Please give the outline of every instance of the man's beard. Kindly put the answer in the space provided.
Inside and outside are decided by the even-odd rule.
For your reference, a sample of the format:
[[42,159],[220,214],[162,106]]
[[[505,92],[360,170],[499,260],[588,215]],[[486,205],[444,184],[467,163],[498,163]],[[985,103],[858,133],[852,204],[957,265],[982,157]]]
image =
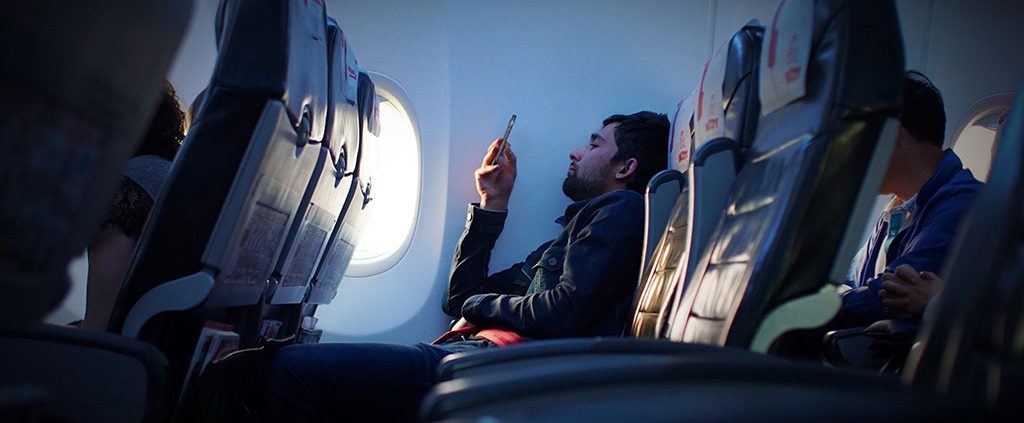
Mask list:
[[564,194],[573,201],[579,201],[596,197],[604,193],[604,187],[593,181],[579,177],[578,174],[573,174],[566,177],[562,185],[562,189]]

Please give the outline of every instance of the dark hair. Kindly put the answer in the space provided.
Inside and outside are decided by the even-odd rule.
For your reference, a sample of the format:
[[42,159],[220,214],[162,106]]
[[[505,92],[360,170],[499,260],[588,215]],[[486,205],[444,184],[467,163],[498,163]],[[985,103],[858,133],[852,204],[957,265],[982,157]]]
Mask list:
[[[181,109],[174,89],[169,82],[165,82],[162,97],[157,111],[152,120],[146,136],[133,156],[154,155],[173,161],[184,137],[185,116]],[[115,226],[126,235],[133,238],[140,236],[144,224],[155,202],[143,188],[126,176],[122,176],[107,214],[101,225],[101,231]]]
[[647,111],[643,111],[628,115],[611,115],[602,122],[604,126],[615,123],[619,124],[614,133],[617,148],[617,152],[612,161],[618,161],[634,158],[638,163],[635,179],[629,184],[628,188],[639,193],[643,194],[648,182],[656,173],[667,168],[668,159],[667,155],[670,130],[670,124],[666,115]]
[[904,84],[904,103],[901,118],[901,125],[912,135],[920,141],[941,147],[943,144],[945,133],[946,118],[942,96],[938,90],[928,78],[920,72],[911,70],[905,73]]
[[133,156],[154,155],[162,157],[168,160],[173,160],[184,138],[185,126],[185,116],[181,108],[175,91],[172,85],[165,81],[163,93],[157,110],[151,121],[147,134]]

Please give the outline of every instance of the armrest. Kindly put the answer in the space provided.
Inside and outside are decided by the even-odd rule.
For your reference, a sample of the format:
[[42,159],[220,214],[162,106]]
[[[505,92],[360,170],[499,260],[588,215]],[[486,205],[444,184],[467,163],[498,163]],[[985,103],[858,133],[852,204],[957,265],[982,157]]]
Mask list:
[[500,348],[452,354],[444,358],[437,368],[437,381],[445,381],[471,373],[487,372],[489,368],[497,369],[511,363],[519,365],[527,361],[572,359],[587,355],[670,354],[692,346],[659,339],[609,338],[576,338],[566,339],[537,341]]
[[0,388],[0,421],[9,422],[22,422],[29,423],[56,420],[56,418],[48,413],[46,406],[53,399],[44,392],[35,388],[23,386],[6,386]]
[[497,375],[443,382],[430,390],[420,407],[420,421],[474,420],[551,422],[574,421],[803,421],[826,420],[859,421],[877,419],[882,414],[887,421],[964,420],[970,415],[948,401],[939,401],[929,392],[906,389],[897,377],[883,377],[858,371],[826,368],[810,363],[789,363],[778,360],[760,360],[757,353],[742,355],[725,353],[655,357],[658,360],[627,360],[623,363],[607,363],[603,366],[565,370],[555,377],[525,369],[517,375]]
[[167,360],[155,347],[137,340],[109,333],[49,325],[0,326],[0,371],[6,383],[24,386],[45,393],[50,399],[46,411],[57,418],[78,421],[157,421],[164,418],[168,372]]
[[875,339],[897,342],[910,342],[915,338],[920,326],[920,321],[916,320],[888,319],[875,322],[864,329],[864,334]]
[[876,322],[867,327],[838,330],[828,332],[823,339],[823,360],[825,364],[836,367],[849,367],[878,369],[884,372],[894,372],[899,370],[909,351],[917,332],[919,321],[889,319]]
[[[771,405],[784,398],[794,398],[793,403],[808,405],[808,395],[821,398],[819,391],[830,389],[842,392],[850,404],[849,392],[868,392],[883,385],[899,387],[899,378],[883,378],[861,372],[825,368],[819,365],[788,362],[775,357],[729,347],[677,343],[679,351],[673,354],[624,356],[596,363],[583,362],[556,368],[552,366],[525,366],[513,372],[487,374],[442,382],[434,386],[421,404],[421,421],[465,418],[468,422],[478,416],[492,415],[503,421],[539,421],[545,414],[541,408],[556,412],[546,421],[687,421],[685,410],[696,409],[708,410],[710,415],[723,414],[757,405]],[[743,384],[751,384],[767,388],[758,396],[749,396],[752,401],[736,402],[736,388]],[[596,415],[563,408],[588,393],[603,392],[580,403],[585,407],[603,409]],[[741,421],[756,420],[757,415],[720,418],[695,418],[696,421]],[[523,410],[527,417],[506,419],[497,414],[498,410]],[[724,400],[713,401],[695,400],[691,394],[712,393],[720,394]],[[785,384],[809,387],[799,392],[784,393],[776,387]],[[652,399],[646,395],[653,391],[663,392]],[[658,408],[668,409],[665,413],[647,412]],[[799,407],[787,411],[798,411]]]

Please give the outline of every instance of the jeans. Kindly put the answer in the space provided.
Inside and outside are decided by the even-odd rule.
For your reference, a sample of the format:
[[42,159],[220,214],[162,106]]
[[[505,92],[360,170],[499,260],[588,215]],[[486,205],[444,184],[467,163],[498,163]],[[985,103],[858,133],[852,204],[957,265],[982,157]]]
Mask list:
[[281,349],[273,360],[268,377],[263,421],[413,421],[416,417],[419,404],[433,384],[437,365],[445,355],[491,347],[495,345],[486,340],[466,340],[437,345],[423,344],[403,345],[367,343],[347,344],[297,344]]

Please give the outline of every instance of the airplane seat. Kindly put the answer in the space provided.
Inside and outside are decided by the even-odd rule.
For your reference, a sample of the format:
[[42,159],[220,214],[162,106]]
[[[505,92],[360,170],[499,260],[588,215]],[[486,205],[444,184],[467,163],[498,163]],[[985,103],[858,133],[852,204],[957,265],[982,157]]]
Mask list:
[[1024,88],[1019,89],[1010,119],[999,140],[988,184],[982,187],[961,228],[961,233],[942,274],[948,275],[942,292],[929,306],[905,370],[900,378],[796,362],[748,363],[725,361],[694,366],[682,361],[671,366],[658,363],[630,366],[616,364],[574,373],[572,378],[501,381],[529,386],[534,396],[505,397],[503,387],[488,386],[503,392],[474,401],[488,406],[449,412],[444,416],[452,420],[467,420],[477,415],[503,421],[563,421],[568,419],[603,421],[740,421],[751,420],[774,421],[926,421],[1011,420],[1024,411],[1020,398],[1024,382],[1024,355],[1019,347],[1024,323],[1021,318],[1024,305],[1020,234],[1024,228]]
[[377,153],[376,136],[380,134],[379,111],[379,101],[372,78],[364,71],[358,70],[358,80],[356,100],[358,124],[358,137],[359,141],[352,167],[353,178],[351,188],[342,213],[344,219],[340,220],[332,232],[331,242],[315,274],[313,286],[307,303],[313,306],[308,315],[315,313],[315,306],[329,304],[334,298],[350,262],[371,205],[372,197],[372,179],[377,167]]
[[327,83],[326,15],[322,2],[235,0],[222,2],[219,11],[219,53],[203,106],[182,147],[141,238],[110,321],[109,330],[152,343],[166,354],[171,370],[170,387],[181,389],[201,331],[208,321],[231,326],[243,348],[254,344],[259,326],[260,306],[271,287],[269,279],[318,165],[322,166],[325,158],[320,145],[326,133]]
[[66,3],[45,1],[7,3],[0,17],[0,52],[7,60],[0,62],[0,140],[4,153],[0,157],[0,263],[4,289],[0,301],[0,420],[9,421],[32,418],[42,421],[141,421],[158,419],[163,407],[165,360],[159,351],[145,343],[108,334],[40,323],[45,315],[57,307],[68,289],[68,264],[88,246],[120,180],[120,170],[139,144],[158,105],[167,72],[188,24],[193,2],[124,1]]
[[685,177],[679,170],[670,168],[660,171],[651,178],[646,187],[644,195],[645,201],[645,217],[643,253],[640,269],[646,269],[658,243],[668,224],[673,205],[685,186]]
[[284,252],[279,258],[272,277],[277,283],[277,288],[269,298],[270,308],[263,313],[260,335],[269,338],[286,338],[297,333],[303,316],[309,313],[304,303],[311,296],[314,273],[324,257],[332,257],[335,253],[337,229],[346,218],[343,212],[352,198],[358,154],[358,111],[356,106],[358,81],[356,57],[338,22],[332,18],[328,18],[326,30],[328,54],[328,93],[325,136],[321,144],[321,157],[314,171],[314,176],[306,190],[297,215],[303,217],[300,224],[292,226],[286,241]]
[[[898,127],[896,118],[902,103],[902,40],[893,4],[884,0],[860,3],[822,0],[780,3],[762,49],[758,76],[761,112],[756,135],[733,187],[726,207],[677,310],[669,338],[682,342],[734,346],[765,353],[779,336],[793,329],[818,327],[832,318],[839,305],[837,290],[855,250],[871,204],[881,182]],[[878,46],[888,46],[884,52],[877,51]]]
[[359,137],[359,116],[357,104],[358,98],[359,70],[357,58],[340,25],[334,18],[328,17],[327,26],[329,74],[329,90],[331,98],[328,104],[327,123],[328,131],[323,144],[330,152],[336,168],[346,174],[352,174],[355,170]]
[[113,334],[46,324],[32,324],[20,326],[0,326],[0,371],[4,373],[5,386],[10,380],[41,388],[46,392],[51,415],[71,421],[94,422],[124,422],[159,421],[166,411],[167,360],[161,352],[147,343]]
[[884,373],[900,373],[906,361],[921,323],[915,319],[884,319],[866,326],[828,331],[822,338],[820,355],[824,364],[836,367],[846,367],[875,370]]
[[672,247],[676,238],[686,236],[686,223],[685,214],[688,195],[687,173],[690,161],[689,153],[692,142],[692,108],[685,107],[690,97],[680,102],[672,121],[669,143],[669,158],[670,168],[655,175],[648,184],[645,197],[646,208],[644,254],[639,282],[633,301],[631,318],[624,328],[625,335],[641,338],[658,338],[659,320],[667,292],[664,286],[677,267],[681,249]]
[[[754,137],[759,111],[757,97],[757,66],[763,29],[757,21],[751,21],[730,38],[707,63],[695,91],[679,104],[674,121],[670,160],[684,173],[687,186],[677,198],[671,212],[671,230],[664,233],[658,246],[661,262],[645,269],[651,272],[644,275],[646,283],[637,298],[637,311],[631,324],[634,334],[644,333],[656,337],[663,336],[671,310],[692,273],[690,263],[696,262],[719,215],[724,209],[725,201],[744,151]],[[722,89],[703,90],[705,85]],[[688,121],[690,125],[679,125],[679,121]],[[660,278],[652,282],[648,277]]]
[[[534,362],[550,360],[562,363],[568,357],[578,361],[585,355],[609,356],[615,354],[661,354],[675,352],[678,346],[663,341],[674,298],[678,295],[687,265],[692,222],[691,205],[694,199],[690,194],[694,189],[691,153],[697,145],[698,154],[727,158],[711,164],[727,167],[729,172],[735,172],[733,157],[738,157],[738,149],[719,150],[708,153],[704,149],[717,145],[740,145],[723,138],[723,130],[694,132],[693,127],[695,120],[694,108],[698,95],[696,89],[678,104],[673,120],[669,156],[672,169],[660,175],[681,175],[685,183],[672,200],[672,207],[668,219],[649,261],[643,268],[632,308],[633,312],[624,329],[624,334],[635,339],[626,341],[614,339],[578,339],[535,342],[510,348],[451,355],[443,359],[438,369],[438,380],[444,380],[471,375],[480,372],[495,373],[506,367],[521,365],[523,360]],[[721,92],[707,104],[722,104],[724,111],[716,115],[728,134],[743,136],[742,144],[748,144],[754,133],[758,112],[756,96],[757,79],[749,77],[756,72],[761,29],[753,22],[739,30],[715,57],[717,63],[711,70],[724,74],[707,79],[721,88]],[[699,190],[704,191],[709,179],[699,179]],[[716,136],[715,142],[710,142],[705,136]],[[728,185],[716,185],[720,189],[728,189]],[[652,342],[637,342],[638,338]]]
[[[758,97],[758,69],[764,28],[754,19],[744,25],[719,51],[707,64],[696,93],[694,120],[693,156],[688,171],[689,196],[685,211],[680,208],[680,219],[685,212],[687,230],[685,251],[686,257],[677,265],[683,270],[673,282],[671,304],[665,303],[661,311],[659,328],[663,331],[670,325],[671,311],[677,308],[685,290],[694,273],[698,261],[708,245],[710,236],[725,208],[732,185],[756,134],[760,105]],[[722,90],[704,91],[704,85],[715,87],[722,86]]]
[[[668,339],[680,343],[675,354],[681,362],[701,363],[700,354],[686,352],[696,343],[765,353],[779,335],[796,328],[820,326],[829,320],[840,305],[836,288],[842,280],[879,185],[896,135],[898,113],[902,100],[903,50],[897,15],[892,0],[852,1],[829,0],[807,1],[783,1],[766,35],[758,64],[760,113],[754,139],[730,191],[727,204],[668,325]],[[502,401],[537,400],[537,385],[510,383],[511,376],[481,375],[437,384],[421,408],[427,419],[455,418],[493,411]],[[627,373],[634,357],[624,355],[607,366],[574,362],[572,376],[566,371],[533,376],[545,383],[573,385],[577,382],[562,380],[609,367],[622,367]],[[742,355],[745,362],[762,361],[766,355],[749,353]],[[639,364],[650,357],[635,357]]]

